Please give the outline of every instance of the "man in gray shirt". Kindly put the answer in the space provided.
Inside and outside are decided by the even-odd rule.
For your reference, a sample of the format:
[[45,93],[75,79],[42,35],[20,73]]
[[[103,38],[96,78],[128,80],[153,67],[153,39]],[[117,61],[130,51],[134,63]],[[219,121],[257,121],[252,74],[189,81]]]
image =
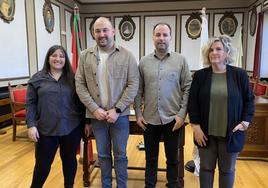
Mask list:
[[141,59],[139,64],[140,82],[138,94],[135,99],[135,111],[138,125],[144,130],[144,136],[146,160],[145,187],[156,187],[159,149],[159,144],[161,137],[163,137],[165,149],[167,169],[167,186],[171,188],[180,187],[178,179],[179,174],[178,169],[179,164],[178,155],[178,147],[180,127],[183,126],[185,117],[187,112],[187,102],[192,78],[185,58],[180,54],[170,51],[169,46],[171,42],[171,29],[168,23],[157,23],[153,30],[153,40],[155,47],[155,51]]
[[131,52],[120,46],[115,45],[114,39],[115,31],[109,19],[101,17],[94,22],[94,35],[97,45],[82,52],[79,59],[79,64],[75,78],[77,94],[82,102],[86,107],[86,118],[90,118],[93,131],[96,141],[98,154],[98,158],[100,163],[102,182],[102,187],[108,188],[112,188],[112,163],[113,165],[112,152],[113,151],[117,188],[127,188],[127,168],[128,162],[126,154],[126,149],[129,132],[129,125],[128,116],[130,112],[129,105],[134,99],[137,93],[139,81],[137,63],[135,58]]

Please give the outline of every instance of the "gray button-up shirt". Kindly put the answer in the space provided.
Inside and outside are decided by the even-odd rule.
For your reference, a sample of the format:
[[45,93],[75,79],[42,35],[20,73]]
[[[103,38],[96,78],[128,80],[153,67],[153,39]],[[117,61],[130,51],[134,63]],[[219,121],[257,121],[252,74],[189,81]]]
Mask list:
[[[140,82],[138,94],[135,100],[135,112],[138,117],[143,115],[144,118],[148,123],[156,125],[169,123],[174,120],[176,115],[182,118],[185,118],[187,111],[187,105],[189,92],[192,78],[185,57],[175,52],[172,52],[167,54],[162,60],[158,58],[155,53],[150,54],[146,56],[141,59],[139,64]],[[144,110],[142,111],[143,102],[144,104]]]

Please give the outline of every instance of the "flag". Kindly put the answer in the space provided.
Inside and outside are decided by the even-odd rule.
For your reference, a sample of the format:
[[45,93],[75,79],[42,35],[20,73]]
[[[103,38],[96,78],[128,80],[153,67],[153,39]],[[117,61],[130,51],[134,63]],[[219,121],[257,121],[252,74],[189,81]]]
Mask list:
[[254,79],[258,79],[260,75],[261,56],[262,39],[263,20],[263,13],[261,12],[259,13],[258,14],[258,24],[256,37],[255,50],[254,59],[253,76]]
[[[76,72],[78,65],[78,59],[82,49],[83,49],[82,44],[82,35],[81,31],[80,20],[79,9],[77,5],[75,3],[74,12],[74,16],[72,28],[72,67],[74,72]],[[77,152],[80,153],[80,157],[83,157],[84,155],[84,151],[88,152],[87,153],[88,159],[91,163],[94,159],[93,158],[93,150],[92,143],[91,139],[88,139],[88,147],[84,149],[84,143],[82,139],[80,142],[80,147]]]
[[81,52],[81,47],[82,49],[81,42],[81,32],[80,19],[79,10],[77,6],[78,5],[75,5],[74,12],[74,16],[72,28],[72,65],[74,72],[76,72],[78,64],[78,58]]
[[239,37],[238,38],[237,46],[236,50],[237,48],[236,58],[234,66],[242,68],[242,60],[243,52],[242,37],[242,24],[240,27]]
[[200,52],[199,67],[200,69],[203,68],[204,64],[203,65],[202,49],[204,45],[208,42],[208,22],[207,20],[205,11],[206,9],[204,6],[201,11],[202,14],[201,15],[202,22],[201,26],[200,43]]

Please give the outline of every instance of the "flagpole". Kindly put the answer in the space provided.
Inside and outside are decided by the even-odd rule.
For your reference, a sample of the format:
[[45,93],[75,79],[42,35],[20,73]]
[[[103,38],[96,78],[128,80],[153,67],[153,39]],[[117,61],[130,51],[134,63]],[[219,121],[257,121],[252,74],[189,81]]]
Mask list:
[[81,27],[80,12],[79,8],[76,3],[75,5],[74,3],[74,13],[76,16],[77,14],[79,19],[77,20],[78,22],[78,32],[80,43],[81,50],[85,49],[83,48],[82,37]]
[[199,67],[200,69],[204,67],[202,54],[202,50],[203,46],[207,43],[208,39],[208,22],[206,16],[206,8],[204,7],[203,6],[202,10],[200,10],[202,22],[201,25],[200,42],[200,50]]
[[236,60],[234,64],[236,66],[242,68],[242,60],[243,52],[242,37],[242,25],[240,25],[239,31],[239,35],[237,44],[236,49],[237,51],[236,56]]

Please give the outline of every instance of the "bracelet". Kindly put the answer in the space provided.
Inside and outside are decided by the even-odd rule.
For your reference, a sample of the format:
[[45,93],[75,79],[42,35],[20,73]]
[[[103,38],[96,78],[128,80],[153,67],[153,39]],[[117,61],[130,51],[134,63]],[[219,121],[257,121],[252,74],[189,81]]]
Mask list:
[[246,131],[247,127],[248,129],[248,124],[247,126],[243,121],[240,123]]

